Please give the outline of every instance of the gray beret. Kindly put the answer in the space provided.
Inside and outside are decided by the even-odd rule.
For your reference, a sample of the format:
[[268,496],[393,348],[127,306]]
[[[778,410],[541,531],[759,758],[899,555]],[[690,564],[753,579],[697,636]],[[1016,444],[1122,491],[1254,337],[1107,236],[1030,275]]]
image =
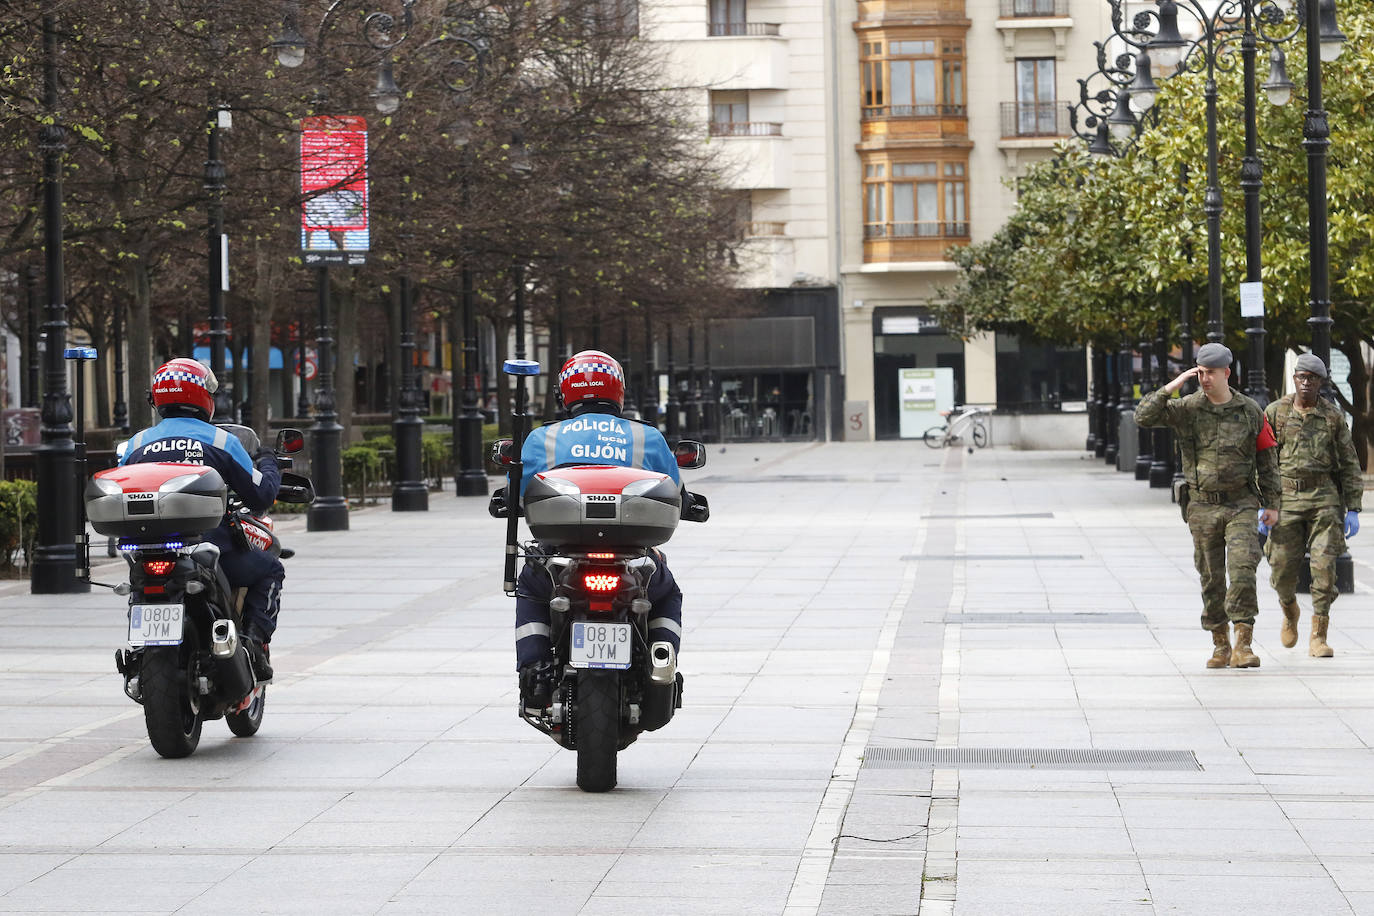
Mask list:
[[1230,366],[1233,360],[1232,352],[1224,345],[1217,343],[1209,343],[1204,345],[1197,351],[1196,364],[1201,367],[1208,368],[1226,368]]
[[1324,379],[1328,377],[1328,371],[1325,365],[1319,357],[1310,353],[1301,355],[1297,358],[1294,372],[1308,372],[1318,376]]

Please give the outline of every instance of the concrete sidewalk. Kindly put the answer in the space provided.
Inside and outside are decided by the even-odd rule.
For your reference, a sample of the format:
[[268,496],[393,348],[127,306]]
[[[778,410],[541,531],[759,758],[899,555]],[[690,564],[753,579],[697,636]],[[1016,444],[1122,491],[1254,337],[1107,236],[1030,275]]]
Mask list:
[[[1331,660],[1279,647],[1277,601],[1263,583],[1256,643],[1261,669],[1211,671],[1188,535],[1167,494],[1076,453],[931,451],[918,442],[712,447],[708,467],[687,476],[712,502],[711,523],[683,526],[667,548],[685,594],[684,707],[674,721],[621,754],[619,790],[596,797],[573,788],[574,758],[515,718],[511,601],[499,592],[503,525],[486,517],[485,501],[432,494],[429,513],[355,512],[350,532],[308,534],[289,521],[284,539],[295,548],[273,660],[279,673],[259,736],[233,740],[222,723],[210,723],[193,758],[165,762],[147,746],[140,709],[123,696],[111,659],[123,631],[122,600],[101,589],[88,596],[29,596],[23,583],[0,587],[0,913],[863,913],[1374,913],[1374,713],[1370,570],[1355,539],[1357,591],[1334,606]],[[118,582],[123,565],[106,565],[95,576]]]

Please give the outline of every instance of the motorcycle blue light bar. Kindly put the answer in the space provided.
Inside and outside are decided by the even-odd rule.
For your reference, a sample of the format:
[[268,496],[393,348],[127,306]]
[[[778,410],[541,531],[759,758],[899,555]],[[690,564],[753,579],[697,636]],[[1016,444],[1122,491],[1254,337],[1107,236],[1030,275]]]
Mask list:
[[503,373],[510,375],[534,376],[540,374],[541,368],[538,362],[530,360],[512,359],[504,360],[503,367]]
[[180,549],[185,546],[184,542],[179,541],[155,542],[151,543],[135,541],[120,541],[116,548],[122,551],[143,550],[157,550],[162,549],[175,550]]
[[92,347],[77,346],[79,347],[69,347],[64,349],[64,358],[70,360],[93,360],[97,358],[97,350]]

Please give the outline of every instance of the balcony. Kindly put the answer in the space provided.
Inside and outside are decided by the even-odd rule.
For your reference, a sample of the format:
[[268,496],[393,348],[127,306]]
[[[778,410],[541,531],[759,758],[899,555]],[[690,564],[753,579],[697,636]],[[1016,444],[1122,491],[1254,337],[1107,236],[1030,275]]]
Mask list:
[[1007,19],[1038,18],[1066,18],[1069,14],[1069,5],[1068,0],[1001,0],[1000,9],[1000,16]]
[[782,124],[777,122],[720,122],[712,121],[709,126],[710,136],[715,137],[782,137]]
[[966,138],[968,133],[966,107],[961,105],[918,104],[911,105],[863,106],[861,114],[863,140],[887,140],[938,139],[947,137]]
[[[791,73],[787,39],[778,35],[778,25],[769,23],[718,23],[708,26],[708,31],[720,26],[728,34],[703,36],[699,20],[691,25],[693,35],[673,35],[665,31],[659,46],[665,54],[669,68],[664,80],[665,85],[688,86],[708,86],[714,90],[789,90]],[[732,30],[739,26],[744,33],[736,35]]]
[[712,130],[712,142],[721,144],[721,156],[726,188],[733,190],[777,190],[790,188],[792,179],[792,162],[790,140],[782,136],[780,129],[776,133],[749,134],[717,134]]
[[964,0],[858,0],[858,19],[860,23],[870,23],[894,20],[911,24],[955,23],[967,20]]
[[866,263],[921,261],[944,261],[947,249],[954,245],[967,244],[970,239],[970,227],[968,221],[920,221],[907,222],[867,223],[864,227],[864,259]]
[[751,221],[743,224],[743,233],[745,237],[752,238],[784,237],[786,223],[782,221]]
[[1070,135],[1069,104],[1062,101],[1045,101],[1032,103],[1006,102],[1001,104],[1001,135],[1004,140],[1039,138],[1062,138]]
[[734,22],[709,22],[707,29],[708,37],[767,37],[780,35],[780,25],[776,23]]

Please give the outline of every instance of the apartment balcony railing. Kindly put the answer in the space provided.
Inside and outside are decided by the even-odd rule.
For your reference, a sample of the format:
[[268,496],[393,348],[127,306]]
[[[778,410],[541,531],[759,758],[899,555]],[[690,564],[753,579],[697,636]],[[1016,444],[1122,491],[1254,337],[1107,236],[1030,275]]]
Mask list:
[[966,105],[916,104],[902,105],[862,106],[862,120],[870,120],[892,118],[915,118],[966,117]]
[[1064,18],[1069,15],[1068,0],[1001,0],[1000,13],[1001,18]]
[[751,221],[744,224],[744,236],[749,237],[780,237],[785,235],[785,221]]
[[865,223],[864,236],[867,240],[879,239],[944,238],[962,239],[969,237],[969,223],[965,221],[919,221],[907,222]]
[[717,137],[763,137],[782,136],[782,124],[778,122],[723,122],[711,121],[710,126],[710,136]]
[[1001,104],[1001,133],[1003,138],[1067,137],[1070,132],[1068,103],[1061,101],[1044,101],[1035,103],[1005,102]]
[[778,36],[780,32],[780,23],[734,22],[713,22],[708,23],[708,37],[757,37]]

